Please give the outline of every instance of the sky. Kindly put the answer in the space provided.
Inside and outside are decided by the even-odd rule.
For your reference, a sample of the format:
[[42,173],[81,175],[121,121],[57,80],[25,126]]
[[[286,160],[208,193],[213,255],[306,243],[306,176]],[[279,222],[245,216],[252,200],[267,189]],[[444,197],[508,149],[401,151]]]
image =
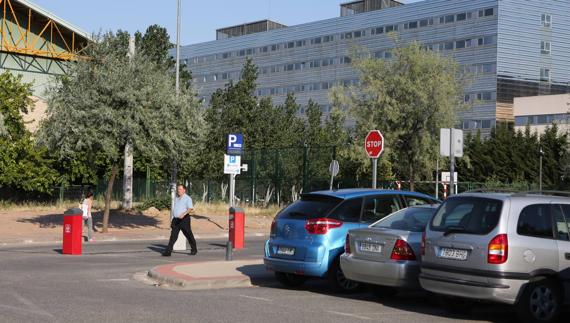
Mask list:
[[[336,17],[340,15],[339,3],[350,2],[346,0],[182,0],[181,21],[181,45],[186,45],[215,40],[215,30],[221,28],[268,18],[275,21],[289,26],[319,20]],[[176,12],[177,0],[27,0],[45,9],[90,34],[109,31],[124,30],[133,33],[138,30],[144,32],[149,25],[156,24],[166,27],[173,42],[176,36]],[[402,1],[408,3],[416,2],[421,0]]]

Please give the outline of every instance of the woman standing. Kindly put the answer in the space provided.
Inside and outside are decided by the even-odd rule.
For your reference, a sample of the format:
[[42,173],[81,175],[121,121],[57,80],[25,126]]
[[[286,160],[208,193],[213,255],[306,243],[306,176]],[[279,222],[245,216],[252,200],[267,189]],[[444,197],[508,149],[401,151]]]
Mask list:
[[86,195],[84,200],[83,201],[82,205],[83,219],[83,224],[87,223],[88,231],[88,235],[87,237],[89,242],[93,242],[95,240],[91,237],[93,236],[93,223],[91,211],[93,202],[93,193],[89,191]]

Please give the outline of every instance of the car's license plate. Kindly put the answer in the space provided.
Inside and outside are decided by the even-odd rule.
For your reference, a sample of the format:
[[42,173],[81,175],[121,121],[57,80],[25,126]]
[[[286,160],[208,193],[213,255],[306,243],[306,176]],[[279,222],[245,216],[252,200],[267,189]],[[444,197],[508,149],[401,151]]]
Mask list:
[[439,257],[442,258],[448,259],[459,260],[463,261],[467,259],[468,254],[467,250],[456,249],[446,248],[441,248],[440,250]]
[[281,247],[280,245],[277,250],[277,254],[282,255],[286,255],[291,256],[295,254],[295,248],[285,247]]
[[360,243],[360,250],[362,251],[378,253],[382,252],[382,246],[378,244],[364,243]]

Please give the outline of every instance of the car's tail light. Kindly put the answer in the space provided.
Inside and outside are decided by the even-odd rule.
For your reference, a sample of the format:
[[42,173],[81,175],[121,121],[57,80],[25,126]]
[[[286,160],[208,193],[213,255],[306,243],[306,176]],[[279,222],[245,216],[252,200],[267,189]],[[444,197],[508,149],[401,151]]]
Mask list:
[[276,220],[273,220],[271,224],[270,235],[271,236],[273,237],[276,236],[277,232],[277,225]]
[[423,230],[422,235],[420,248],[420,252],[421,256],[425,256],[426,246],[426,232],[424,231]]
[[345,244],[345,253],[347,254],[351,254],[350,241],[349,234],[347,234]]
[[393,260],[416,260],[415,254],[410,246],[406,241],[399,239],[398,239],[395,244],[390,258]]
[[508,258],[508,239],[506,234],[499,234],[492,239],[489,243],[488,248],[488,263],[493,264],[502,264],[506,262]]
[[325,218],[319,218],[315,219],[311,219],[306,222],[305,228],[309,234],[325,234],[331,229],[337,228],[342,226],[343,222],[338,220]]

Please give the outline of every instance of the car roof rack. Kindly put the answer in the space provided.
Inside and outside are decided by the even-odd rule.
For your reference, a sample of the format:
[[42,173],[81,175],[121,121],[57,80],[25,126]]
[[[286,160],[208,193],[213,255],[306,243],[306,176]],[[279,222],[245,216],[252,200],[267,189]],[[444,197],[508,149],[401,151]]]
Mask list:
[[531,191],[526,191],[517,193],[512,196],[514,196],[538,195],[557,196],[562,197],[570,197],[570,192],[568,191],[545,190],[544,190],[535,190]]

